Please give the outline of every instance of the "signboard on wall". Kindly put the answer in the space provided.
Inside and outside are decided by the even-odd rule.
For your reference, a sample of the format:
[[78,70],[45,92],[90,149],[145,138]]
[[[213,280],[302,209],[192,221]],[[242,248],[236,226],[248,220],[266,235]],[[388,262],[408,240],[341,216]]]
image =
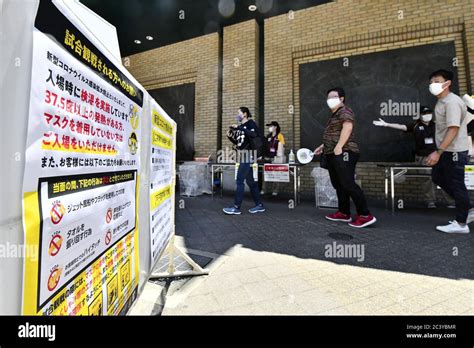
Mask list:
[[264,181],[269,182],[290,182],[289,168],[289,164],[264,164]]
[[151,265],[154,266],[173,234],[175,225],[174,216],[175,188],[176,138],[176,124],[153,99],[151,102],[151,126],[150,177],[150,219]]
[[23,219],[26,246],[38,248],[38,257],[25,257],[22,314],[61,315],[116,315],[125,313],[138,293],[138,259],[137,198],[139,179],[140,126],[143,103],[143,90],[132,82],[123,68],[110,61],[94,42],[94,38],[85,34],[50,1],[41,1],[33,30],[33,57],[25,171],[23,187]]

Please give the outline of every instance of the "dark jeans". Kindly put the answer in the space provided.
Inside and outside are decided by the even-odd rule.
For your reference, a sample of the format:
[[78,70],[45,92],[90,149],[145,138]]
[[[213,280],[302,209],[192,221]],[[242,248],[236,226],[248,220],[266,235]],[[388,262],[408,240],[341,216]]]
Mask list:
[[245,180],[250,189],[251,194],[256,205],[261,205],[259,190],[258,185],[254,180],[253,175],[252,163],[240,163],[237,174],[236,183],[236,189],[235,196],[234,205],[240,209],[243,199],[245,190],[245,186],[244,182]]
[[465,166],[468,161],[468,151],[462,152],[445,152],[441,155],[438,163],[432,168],[432,180],[437,185],[455,200],[456,210],[456,221],[460,223],[466,223],[467,216],[471,205],[468,191],[465,185]]
[[365,196],[361,188],[355,183],[355,168],[360,154],[349,151],[344,151],[342,154],[337,156],[333,154],[327,155],[328,169],[331,181],[331,182],[337,193],[338,201],[338,208],[341,213],[349,215],[350,213],[350,199],[351,197],[357,209],[357,214],[366,216],[370,214]]

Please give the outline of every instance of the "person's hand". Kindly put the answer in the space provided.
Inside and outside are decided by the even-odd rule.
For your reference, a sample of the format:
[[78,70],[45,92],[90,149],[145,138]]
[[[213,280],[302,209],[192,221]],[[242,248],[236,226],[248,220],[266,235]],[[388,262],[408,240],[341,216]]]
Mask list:
[[336,145],[336,147],[334,149],[334,153],[336,156],[341,155],[343,151],[342,146]]
[[323,149],[324,145],[320,145],[319,147],[314,150],[314,154],[316,155],[320,155],[323,151]]
[[387,123],[383,120],[380,117],[379,120],[374,120],[373,123],[375,126],[387,127]]
[[234,124],[230,126],[235,129],[238,128],[238,125]]
[[428,166],[433,166],[437,164],[440,158],[440,153],[439,155],[438,151],[434,151],[426,158],[425,163]]

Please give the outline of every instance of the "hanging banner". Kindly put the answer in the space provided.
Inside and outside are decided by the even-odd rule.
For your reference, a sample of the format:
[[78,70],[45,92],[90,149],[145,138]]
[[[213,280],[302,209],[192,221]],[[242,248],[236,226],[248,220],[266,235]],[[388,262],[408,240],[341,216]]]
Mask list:
[[176,124],[153,99],[151,101],[151,140],[150,181],[150,230],[151,252],[151,265],[153,267],[163,251],[174,232],[175,223],[174,218],[175,184]]
[[40,1],[33,36],[33,57],[25,171],[23,187],[23,219],[26,245],[38,248],[38,257],[24,259],[23,315],[118,315],[126,313],[137,294],[139,274],[137,211],[140,123],[143,104],[143,91],[127,77],[123,67],[114,65],[97,47],[92,36],[87,36],[50,1]]

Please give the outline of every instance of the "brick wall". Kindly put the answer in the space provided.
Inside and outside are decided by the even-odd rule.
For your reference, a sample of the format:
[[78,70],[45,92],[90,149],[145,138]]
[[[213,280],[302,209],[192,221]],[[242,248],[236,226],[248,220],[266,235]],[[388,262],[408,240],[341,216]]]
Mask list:
[[217,151],[217,132],[219,125],[215,122],[209,122],[218,118],[218,88],[219,40],[218,33],[214,33],[130,56],[123,59],[125,66],[144,87],[149,90],[189,83],[195,83],[195,107],[194,140],[196,156],[206,156]]
[[[454,40],[457,55],[460,93],[464,94],[472,87],[471,83],[474,79],[474,2],[461,0],[441,1],[418,1],[402,0],[395,2],[389,2],[366,0],[341,0],[338,1],[275,17],[265,20],[265,120],[276,119],[287,132],[288,151],[294,139],[291,131],[294,122],[295,137],[295,148],[299,148],[300,134],[299,85],[299,65],[320,60],[325,60],[406,47]],[[371,163],[360,163],[357,172],[368,197],[382,198],[384,194],[384,170]],[[397,185],[397,195],[407,199],[418,201],[422,199],[417,183],[420,179],[408,179],[405,184]],[[307,166],[303,169],[302,187],[307,196],[314,197],[314,181],[309,175],[313,166]],[[290,186],[284,191],[291,191]]]
[[[394,2],[370,0],[340,0],[292,13],[270,18],[264,21],[265,73],[265,121],[276,120],[280,123],[287,139],[287,153],[291,147],[299,148],[300,134],[299,84],[299,65],[314,61],[348,57],[354,55],[446,41],[454,41],[458,63],[459,87],[462,94],[471,89],[474,78],[474,0],[446,0],[442,1],[424,0],[401,0]],[[255,116],[259,106],[258,91],[258,50],[259,34],[257,22],[252,20],[223,28],[223,110],[222,123],[210,122],[218,118],[218,90],[219,38],[217,33],[200,37],[131,56],[124,59],[125,64],[135,77],[148,89],[172,86],[189,82],[196,82],[195,115],[195,147],[197,157],[217,151],[219,127],[222,131],[222,146],[229,145],[225,135],[228,125],[233,123],[238,106],[248,106]],[[367,195],[374,198],[382,198],[384,194],[383,170],[372,163],[359,163],[357,171]],[[416,179],[411,179],[397,187],[397,193],[407,199],[417,201],[421,199]],[[310,173],[314,165],[303,167],[302,186],[306,197],[314,197],[314,183]],[[291,186],[286,186],[283,191],[291,192]]]
[[256,20],[252,20],[230,26],[224,27],[223,52],[223,106],[222,129],[222,145],[224,148],[231,145],[226,136],[229,125],[236,124],[235,117],[240,106],[247,106],[257,122],[258,118],[257,112],[258,108],[258,28]]

